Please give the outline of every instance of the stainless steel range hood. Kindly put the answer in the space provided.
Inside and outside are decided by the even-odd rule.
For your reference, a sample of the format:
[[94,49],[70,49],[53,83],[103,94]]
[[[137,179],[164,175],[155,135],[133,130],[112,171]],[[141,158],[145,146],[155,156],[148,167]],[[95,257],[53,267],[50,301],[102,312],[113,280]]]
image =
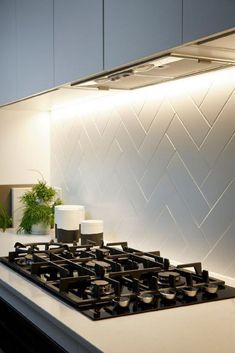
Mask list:
[[138,88],[163,82],[179,78],[222,68],[229,66],[235,65],[235,34],[233,31],[232,33],[218,37],[214,39],[178,48],[160,57],[145,61],[143,61],[138,64],[120,69],[115,71],[108,72],[101,76],[97,76],[88,81],[76,82],[70,85],[74,87],[104,89],[117,89],[126,90]]

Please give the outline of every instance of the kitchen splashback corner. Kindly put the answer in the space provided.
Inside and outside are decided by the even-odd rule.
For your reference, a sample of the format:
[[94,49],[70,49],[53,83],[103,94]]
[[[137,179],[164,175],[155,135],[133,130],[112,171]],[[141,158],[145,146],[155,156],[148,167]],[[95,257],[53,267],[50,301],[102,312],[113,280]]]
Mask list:
[[176,261],[202,261],[206,269],[235,278],[234,252],[235,242],[234,234],[235,230],[235,138],[234,134],[235,126],[235,68],[224,70],[183,79],[169,83],[103,97],[99,100],[94,100],[89,103],[71,106],[52,111],[51,148],[51,180],[53,184],[62,186],[65,202],[84,204],[91,218],[103,219],[105,225],[104,234],[111,240],[127,240],[131,246],[143,247],[149,250],[158,248],[167,256]]

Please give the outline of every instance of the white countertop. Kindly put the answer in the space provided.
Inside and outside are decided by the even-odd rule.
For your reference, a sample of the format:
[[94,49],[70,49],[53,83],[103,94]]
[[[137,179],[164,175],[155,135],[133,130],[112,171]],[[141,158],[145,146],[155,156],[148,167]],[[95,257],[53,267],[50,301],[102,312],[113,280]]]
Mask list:
[[[57,299],[41,288],[4,266],[0,263],[0,295],[19,310],[71,353],[76,352],[137,353],[196,353],[200,352],[207,353],[235,353],[235,299],[231,299],[191,306],[128,316],[98,321],[92,321],[64,303]],[[16,235],[11,233],[0,233],[0,256],[7,255],[8,251],[13,249],[15,241],[25,242],[49,240],[54,236],[28,236]]]

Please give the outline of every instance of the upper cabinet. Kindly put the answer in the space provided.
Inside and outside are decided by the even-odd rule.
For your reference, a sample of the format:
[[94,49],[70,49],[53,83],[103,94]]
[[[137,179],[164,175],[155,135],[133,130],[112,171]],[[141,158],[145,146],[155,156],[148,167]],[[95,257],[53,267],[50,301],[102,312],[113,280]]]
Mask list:
[[48,89],[54,87],[53,72],[53,0],[42,0],[38,1],[26,0],[16,1],[16,28],[17,68],[17,76],[16,80],[17,86],[17,99],[31,95]]
[[54,39],[55,81],[55,85],[58,85],[77,80],[84,77],[97,73],[103,70],[103,0],[54,0]]
[[1,48],[0,57],[0,105],[8,103],[16,100],[16,37],[15,14],[15,0],[1,0],[0,11],[0,44]]
[[53,88],[68,83],[76,81],[101,72],[119,67],[166,50],[179,46],[183,43],[195,40],[235,27],[235,0],[68,0],[0,0],[0,105],[15,101]]
[[180,45],[182,42],[182,0],[104,0],[104,63],[105,69],[109,69],[121,65],[137,60],[163,50]]
[[217,32],[220,32],[235,26],[235,0],[183,0],[183,42],[186,42],[205,37]]

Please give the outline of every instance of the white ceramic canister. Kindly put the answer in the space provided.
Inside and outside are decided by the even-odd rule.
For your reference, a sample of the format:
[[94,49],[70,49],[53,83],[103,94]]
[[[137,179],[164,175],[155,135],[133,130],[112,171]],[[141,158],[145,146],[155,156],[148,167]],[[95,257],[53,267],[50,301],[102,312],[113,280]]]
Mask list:
[[58,242],[71,243],[74,241],[78,241],[80,236],[80,223],[84,220],[85,216],[85,207],[80,205],[59,205],[55,207],[55,235]]
[[95,245],[101,245],[103,241],[103,220],[83,220],[81,223],[80,231],[81,239],[81,243],[82,245],[87,244],[89,240],[95,243],[97,244]]

